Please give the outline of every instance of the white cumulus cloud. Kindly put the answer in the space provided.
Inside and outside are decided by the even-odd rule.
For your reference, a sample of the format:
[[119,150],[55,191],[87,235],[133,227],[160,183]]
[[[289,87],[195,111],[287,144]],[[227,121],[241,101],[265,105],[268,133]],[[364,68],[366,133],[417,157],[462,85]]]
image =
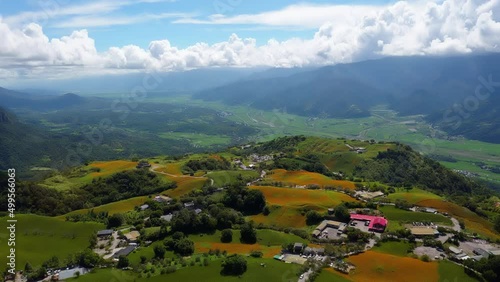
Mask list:
[[267,42],[259,43],[253,38],[242,38],[235,34],[231,35],[227,41],[211,44],[200,42],[185,48],[174,47],[168,39],[152,41],[146,49],[131,45],[110,48],[104,52],[97,52],[94,41],[85,29],[73,31],[70,35],[59,38],[49,39],[39,24],[31,23],[21,28],[14,27],[7,22],[0,19],[0,76],[7,77],[69,73],[74,74],[87,70],[106,72],[119,71],[171,71],[222,66],[248,67],[257,66],[278,66],[285,67],[344,63],[385,56],[462,54],[500,51],[500,0],[437,0],[433,1],[399,2],[385,6],[328,6],[316,19],[304,12],[302,20],[295,19],[299,8],[307,12],[315,11],[319,6],[295,5],[276,11],[258,14],[227,17],[221,15],[213,16],[209,20],[185,19],[184,23],[209,24],[247,24],[267,26],[302,26],[306,28],[316,27],[310,38],[292,38],[282,41],[271,39]]

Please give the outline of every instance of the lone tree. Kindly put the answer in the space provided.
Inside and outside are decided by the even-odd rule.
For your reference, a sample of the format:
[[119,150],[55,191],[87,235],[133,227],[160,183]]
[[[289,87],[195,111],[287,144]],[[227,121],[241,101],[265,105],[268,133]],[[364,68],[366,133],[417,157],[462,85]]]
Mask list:
[[166,250],[164,246],[160,245],[156,245],[154,248],[154,257],[156,258],[160,258],[160,259],[164,258],[164,257]]
[[346,222],[350,220],[350,215],[348,210],[346,206],[342,204],[336,207],[334,212],[335,216],[335,218],[339,220],[340,221]]
[[119,268],[124,268],[129,266],[129,260],[125,255],[124,257],[123,255],[119,257],[119,260],[117,266]]
[[107,227],[109,228],[113,228],[121,226],[124,222],[124,218],[122,214],[114,214],[108,218],[108,222]]
[[233,233],[231,229],[224,229],[221,234],[221,242],[225,243],[229,243],[233,241],[232,240]]
[[247,268],[247,262],[243,256],[239,255],[233,255],[228,257],[223,261],[222,266],[221,274],[224,275],[232,275],[237,276],[242,274],[246,272]]
[[241,232],[240,241],[243,243],[249,244],[253,244],[256,243],[257,239],[256,235],[256,231],[253,226],[253,222],[249,222],[244,224],[241,226]]
[[318,223],[324,218],[319,213],[313,210],[311,210],[306,213],[306,224],[309,225],[313,225]]

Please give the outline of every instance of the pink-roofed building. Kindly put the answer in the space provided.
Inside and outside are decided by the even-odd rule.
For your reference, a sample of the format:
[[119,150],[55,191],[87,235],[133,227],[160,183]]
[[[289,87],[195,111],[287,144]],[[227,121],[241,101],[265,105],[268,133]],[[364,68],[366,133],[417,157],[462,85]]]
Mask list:
[[366,215],[358,214],[351,214],[350,219],[352,220],[367,221],[369,222],[368,229],[369,231],[382,232],[384,231],[388,223],[388,220],[383,217]]

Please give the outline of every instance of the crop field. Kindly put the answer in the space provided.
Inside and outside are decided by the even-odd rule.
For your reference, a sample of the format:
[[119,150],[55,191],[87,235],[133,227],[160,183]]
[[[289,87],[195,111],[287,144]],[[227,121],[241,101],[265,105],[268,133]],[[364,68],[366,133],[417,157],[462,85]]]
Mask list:
[[120,160],[115,160],[117,161],[100,162],[96,162],[92,163],[89,165],[90,167],[99,168],[101,172],[94,172],[90,174],[92,178],[108,176],[121,171],[133,169],[137,166],[137,162],[126,161]]
[[317,173],[305,171],[289,171],[281,169],[274,170],[266,176],[266,180],[273,181],[281,182],[288,185],[318,185],[321,187],[329,186],[333,187],[337,187],[339,186],[350,189],[354,189],[355,187],[353,182],[340,180],[335,180],[328,177],[324,175]]
[[410,249],[410,245],[409,243],[404,241],[400,242],[393,241],[383,242],[380,246],[375,246],[375,247],[371,249],[371,251],[398,256],[400,256],[404,257],[408,255],[408,250]]
[[163,167],[156,170],[163,172],[170,174],[177,175],[182,175],[182,169],[183,163],[181,162],[176,162],[174,163],[168,163]]
[[465,272],[463,267],[449,261],[444,260],[439,262],[438,270],[439,276],[439,282],[459,281],[460,282],[477,282],[478,280],[467,275]]
[[356,281],[370,281],[377,282],[394,281],[409,282],[413,281],[417,282],[426,281],[438,281],[439,277],[438,270],[438,263],[434,262],[426,262],[408,257],[404,257],[381,253],[379,252],[369,251],[361,254],[349,257],[347,260],[355,265],[357,268],[348,275],[340,274],[344,277]]
[[256,171],[251,170],[253,171],[221,171],[209,172],[206,176],[211,179],[213,179],[214,183],[215,186],[222,187],[226,185],[238,183],[239,182],[238,177],[240,177],[243,179],[256,179],[259,177],[259,173]]
[[250,186],[250,189],[256,189],[261,191],[269,204],[274,205],[294,207],[315,206],[317,210],[325,210],[330,207],[338,205],[344,202],[355,202],[357,200],[345,194],[338,192],[327,190],[295,188],[290,188],[267,186]]
[[298,278],[297,274],[301,266],[294,264],[288,264],[271,259],[261,258],[254,258],[248,257],[247,271],[240,277],[236,276],[220,276],[222,259],[211,259],[208,266],[201,266],[198,264],[179,269],[175,272],[170,274],[160,275],[153,276],[149,278],[145,277],[138,277],[134,272],[114,269],[99,269],[89,274],[83,275],[78,278],[69,279],[68,281],[88,282],[103,281],[121,281],[125,282],[138,281],[161,282],[166,281],[200,281],[213,282],[252,281],[270,281],[295,282]]
[[247,281],[272,281],[293,282],[297,281],[298,277],[296,274],[299,270],[301,266],[294,264],[287,264],[276,260],[265,258],[257,258],[247,257],[247,270],[241,277],[235,276],[221,276],[220,273],[222,260],[211,261],[208,266],[193,266],[180,269],[174,273],[170,274],[152,277],[144,281],[158,282],[169,281],[202,281],[206,282]]
[[[58,219],[43,216],[19,214],[15,216],[18,221],[16,225],[16,263],[21,270],[28,261],[35,267],[39,266],[45,261],[56,255],[62,262],[69,254],[73,254],[83,250],[89,245],[89,237],[96,231],[104,228],[104,224],[94,223],[75,223],[62,221]],[[7,246],[8,231],[5,223],[0,230],[0,250],[2,254],[0,258],[0,264],[5,267],[7,260],[6,256],[8,245]],[[2,222],[6,222],[5,218],[1,218]]]
[[287,227],[302,228],[306,226],[305,217],[301,212],[302,209],[312,209],[322,212],[326,211],[329,207],[335,206],[343,202],[351,202],[356,200],[342,193],[324,190],[315,190],[296,188],[284,188],[268,186],[250,186],[251,189],[256,189],[262,191],[268,204],[271,205],[271,213],[266,216],[261,214],[248,217],[258,223]]
[[56,217],[64,220],[67,215],[80,214],[86,214],[92,210],[96,213],[101,212],[107,212],[111,215],[117,213],[124,213],[133,210],[137,206],[144,204],[148,200],[148,196],[139,196],[141,197],[136,197],[107,204],[88,209],[84,209],[73,211],[67,214]]
[[261,251],[264,258],[272,258],[273,256],[281,253],[282,247],[280,246],[273,246],[269,247],[258,244],[259,243],[253,244],[229,243],[211,242],[195,242],[195,252],[199,253],[203,253],[207,252],[211,249],[213,250],[218,249],[222,251],[227,251],[228,254],[248,254],[254,251]]
[[328,267],[330,268],[324,268],[320,274],[316,279],[315,281],[318,282],[333,282],[331,281],[340,282],[348,282],[352,281],[340,275],[340,272],[337,271],[332,268]]
[[424,200],[442,200],[442,197],[427,191],[418,188],[414,188],[408,191],[408,192],[402,188],[398,188],[398,190],[394,193],[388,195],[388,199],[394,201],[397,199],[405,200],[412,204],[416,204]]
[[[52,188],[58,190],[67,190],[90,183],[91,183],[92,179],[99,177],[104,177],[109,176],[115,173],[135,168],[138,162],[134,162],[119,160],[114,161],[98,162],[91,163],[87,166],[77,168],[72,171],[70,175],[66,175],[58,174],[44,180],[40,185],[48,188]],[[91,169],[99,169],[99,172],[90,172]]]
[[[307,240],[295,235],[268,229],[257,229],[257,244],[264,246],[282,246],[283,243],[291,243],[296,242],[307,243]],[[199,243],[220,243],[221,231],[218,230],[212,234],[190,235],[189,238],[193,241]],[[240,230],[232,230],[233,234],[233,239],[232,243],[238,243],[240,236]]]
[[424,200],[417,203],[418,205],[430,207],[434,208],[442,212],[446,212],[460,220],[464,221],[466,230],[477,233],[481,235],[489,237],[494,239],[496,238],[500,238],[499,234],[493,231],[493,227],[492,223],[483,218],[469,210],[465,208],[453,203],[440,200],[434,200],[430,199],[428,200]]
[[420,222],[425,221],[447,225],[452,225],[452,221],[449,218],[439,214],[428,213],[424,212],[416,212],[408,211],[396,208],[393,206],[380,206],[379,209],[389,221],[388,230],[391,231],[398,229],[404,224],[414,222]]
[[262,214],[251,216],[248,218],[256,223],[261,223],[266,225],[273,226],[299,228],[303,228],[307,226],[305,216],[301,214],[300,210],[296,208],[292,207],[276,207],[272,207],[270,215],[265,216]]
[[199,133],[179,132],[169,132],[167,133],[163,133],[159,134],[160,137],[166,139],[180,140],[185,141],[194,146],[204,147],[217,146],[228,146],[231,142],[231,137],[222,135],[211,135]]
[[206,182],[207,182],[207,178],[203,177],[178,176],[164,176],[169,180],[174,181],[178,184],[176,188],[167,190],[163,192],[165,194],[171,197],[177,198],[190,192],[196,190],[201,189]]

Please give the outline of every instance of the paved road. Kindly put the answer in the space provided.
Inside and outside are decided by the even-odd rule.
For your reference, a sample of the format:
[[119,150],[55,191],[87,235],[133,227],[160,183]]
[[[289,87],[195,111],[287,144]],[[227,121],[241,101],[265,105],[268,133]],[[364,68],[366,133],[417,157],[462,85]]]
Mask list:
[[309,270],[302,275],[304,275],[302,279],[300,278],[299,277],[298,282],[306,282],[309,276],[312,272],[313,271]]

